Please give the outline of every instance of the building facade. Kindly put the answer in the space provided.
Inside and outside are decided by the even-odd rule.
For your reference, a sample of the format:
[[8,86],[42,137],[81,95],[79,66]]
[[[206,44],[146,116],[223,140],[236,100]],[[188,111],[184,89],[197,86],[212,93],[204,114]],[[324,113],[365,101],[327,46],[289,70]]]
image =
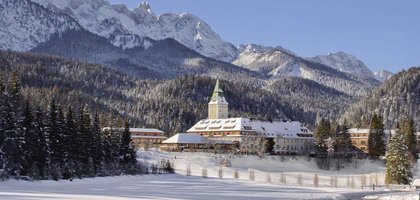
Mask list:
[[[165,136],[165,132],[157,129],[149,128],[130,128],[129,130],[132,141],[132,144],[136,146],[138,148],[144,148],[157,147],[157,145],[161,144],[161,143],[168,138]],[[112,128],[115,130],[122,131],[125,129],[123,128]],[[111,128],[107,127],[102,130],[107,131],[111,130]]]
[[299,121],[270,121],[256,120],[242,117],[234,118],[228,118],[228,103],[224,96],[223,90],[221,89],[219,80],[217,80],[212,96],[208,105],[208,119],[201,120],[188,130],[187,133],[198,134],[207,138],[210,140],[227,141],[237,143],[241,151],[244,152],[256,151],[258,144],[256,142],[260,138],[274,141],[273,152],[276,153],[280,153],[301,154],[313,151],[314,138],[312,132],[305,127]]
[[132,140],[133,144],[137,146],[139,148],[144,148],[157,147],[157,145],[161,144],[161,143],[168,138],[165,136],[165,132],[157,129],[145,128],[130,128],[130,133]]
[[[353,145],[366,153],[368,152],[368,143],[369,133],[370,129],[369,129],[350,128],[352,129],[349,129],[350,138]],[[392,136],[393,135],[395,135],[396,131],[394,130],[384,130],[385,137],[384,140],[386,144],[388,143]],[[420,152],[420,132],[416,132],[417,151]]]

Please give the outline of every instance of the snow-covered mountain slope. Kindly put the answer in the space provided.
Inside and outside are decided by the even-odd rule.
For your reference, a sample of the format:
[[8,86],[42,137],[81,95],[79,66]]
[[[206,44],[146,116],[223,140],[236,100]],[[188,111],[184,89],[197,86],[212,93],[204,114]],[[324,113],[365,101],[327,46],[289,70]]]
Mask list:
[[282,76],[292,76],[299,77],[315,81],[316,82],[325,86],[331,87],[339,91],[352,95],[362,95],[372,88],[379,84],[379,82],[372,78],[359,77],[348,73],[342,72],[324,64],[304,59],[298,56],[289,50],[279,47],[266,47],[254,44],[244,45],[240,46],[240,53],[237,59],[232,63],[263,74],[271,76],[271,79],[275,79]]
[[375,78],[374,74],[371,71],[362,61],[358,59],[354,56],[343,52],[339,52],[335,53],[330,53],[327,55],[321,55],[313,57],[308,59],[334,68],[340,71],[352,74],[359,77],[366,78]]
[[125,5],[111,5],[107,0],[31,0],[58,12],[65,13],[78,21],[83,27],[91,32],[105,37],[109,40],[116,46],[120,46],[124,48],[131,48],[134,46],[143,46],[145,41],[137,39],[136,36],[147,37],[157,40],[172,38],[184,45],[206,56],[220,60],[231,62],[237,55],[237,49],[231,44],[222,40],[218,34],[212,30],[210,26],[196,16],[189,14],[182,14],[166,13],[158,16],[151,10],[150,5],[146,2],[141,3],[138,7],[132,10],[128,9]]
[[48,40],[52,34],[63,32],[67,30],[79,30],[81,28],[76,21],[66,15],[58,14],[51,11],[37,4],[27,0],[0,0],[0,49],[7,49],[12,50],[25,51],[35,47],[39,44]]
[[231,63],[256,71],[271,75],[287,74],[295,76],[300,76],[300,70],[298,69],[296,55],[290,51],[281,47],[267,47],[259,45],[253,44],[247,45],[239,45],[239,51],[240,53],[236,60]]
[[113,45],[105,38],[85,30],[71,31],[59,34],[54,34],[49,41],[39,45],[30,51],[41,53],[54,55],[96,63],[104,64],[110,67],[126,73],[135,77],[155,79],[166,78],[174,78],[180,75],[189,74],[200,75],[237,81],[251,82],[255,84],[261,84],[263,77],[258,73],[236,66],[232,64],[206,57],[188,48],[171,38],[156,41],[150,39],[148,48],[138,47],[130,49],[124,49]]
[[380,71],[374,72],[374,74],[376,79],[382,82],[386,81],[387,80],[392,76],[395,75],[391,72],[386,70],[378,70]]

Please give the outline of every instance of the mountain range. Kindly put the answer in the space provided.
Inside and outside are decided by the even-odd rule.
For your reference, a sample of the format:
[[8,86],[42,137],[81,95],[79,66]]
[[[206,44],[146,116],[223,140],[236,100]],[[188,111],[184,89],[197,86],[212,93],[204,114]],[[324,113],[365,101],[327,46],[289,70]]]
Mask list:
[[[0,0],[0,16],[6,16],[0,19],[0,49],[54,55],[69,59],[94,63],[128,75],[134,81],[148,80],[163,83],[186,75],[190,76],[218,78],[233,84],[243,85],[270,93],[281,102],[289,106],[288,110],[298,109],[301,117],[307,118],[316,114],[336,118],[354,102],[368,94],[393,75],[389,72],[383,71],[372,73],[364,63],[351,54],[341,52],[304,58],[281,46],[269,47],[253,44],[235,46],[225,41],[205,22],[198,17],[191,14],[182,14],[166,13],[156,16],[148,2],[143,2],[135,9],[129,9],[124,5],[114,5],[105,0]],[[284,114],[276,116],[271,114],[265,116],[271,118],[291,118]],[[302,120],[312,124],[314,120]]]

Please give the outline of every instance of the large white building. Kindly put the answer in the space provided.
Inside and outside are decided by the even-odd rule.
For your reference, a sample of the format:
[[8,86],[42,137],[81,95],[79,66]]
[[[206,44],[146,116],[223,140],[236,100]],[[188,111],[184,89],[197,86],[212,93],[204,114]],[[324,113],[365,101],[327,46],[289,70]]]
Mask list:
[[272,140],[276,143],[273,147],[273,151],[277,153],[294,153],[296,154],[313,152],[313,146],[314,140],[312,132],[305,127],[299,121],[267,121],[255,120],[241,117],[237,118],[229,118],[228,113],[228,103],[225,98],[223,91],[220,87],[220,82],[217,80],[208,108],[208,119],[201,120],[188,130],[187,133],[199,134],[211,140],[224,140],[236,142],[241,151],[247,151],[250,143],[262,137],[268,140]]

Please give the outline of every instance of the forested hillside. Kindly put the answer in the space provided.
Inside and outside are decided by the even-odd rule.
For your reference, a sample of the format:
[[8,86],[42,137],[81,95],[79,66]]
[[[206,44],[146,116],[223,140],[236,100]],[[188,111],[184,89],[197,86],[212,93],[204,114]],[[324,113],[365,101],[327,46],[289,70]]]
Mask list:
[[351,96],[339,91],[329,87],[327,87],[316,82],[311,80],[298,77],[281,77],[269,83],[266,89],[270,91],[275,95],[283,99],[283,101],[289,102],[302,108],[306,112],[319,113],[319,116],[326,117],[332,119],[337,119],[342,113],[345,110],[354,102],[355,98]]
[[350,107],[346,113],[341,117],[346,119],[355,126],[363,126],[368,124],[364,122],[369,120],[374,113],[376,113],[383,117],[385,128],[389,128],[396,127],[398,121],[408,116],[414,117],[414,121],[420,121],[420,67],[414,67],[407,70],[404,70],[385,81],[383,85],[373,91],[368,95],[358,102]]
[[[103,66],[74,61],[52,56],[48,56],[30,53],[20,53],[5,51],[0,51],[0,62],[1,72],[7,78],[13,71],[17,71],[21,76],[23,88],[23,95],[47,109],[50,98],[55,97],[60,105],[88,105],[92,113],[99,112],[103,117],[111,113],[129,117],[136,126],[156,127],[172,133],[186,130],[199,120],[207,116],[207,104],[216,80],[206,77],[185,75],[172,80],[140,80]],[[288,102],[279,95],[274,95],[268,91],[245,83],[222,81],[223,87],[230,105],[230,116],[244,116],[268,119],[286,119],[299,120],[306,123],[314,123],[316,114],[312,112],[304,112],[298,104]]]

